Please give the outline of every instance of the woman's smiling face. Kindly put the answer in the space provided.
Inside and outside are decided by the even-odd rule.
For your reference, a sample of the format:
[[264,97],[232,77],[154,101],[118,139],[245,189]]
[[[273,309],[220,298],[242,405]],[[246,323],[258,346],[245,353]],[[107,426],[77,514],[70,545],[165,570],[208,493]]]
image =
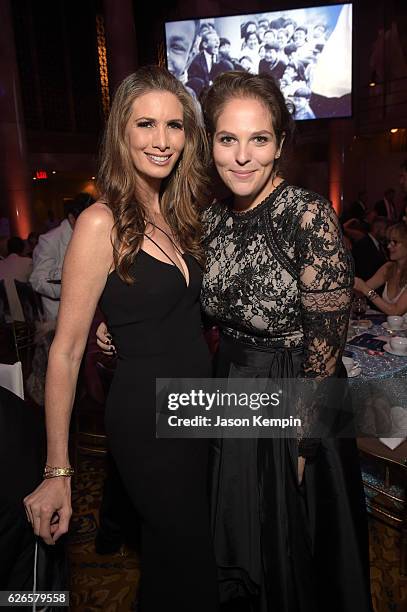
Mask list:
[[169,175],[183,151],[185,143],[185,137],[183,121],[183,108],[181,103],[175,95],[166,91],[154,91],[141,96],[133,102],[131,115],[126,127],[125,134],[133,164],[139,176],[149,179],[164,179]]
[[258,98],[233,98],[226,103],[217,119],[215,133],[213,139],[213,154],[215,165],[220,176],[225,184],[233,193],[236,201],[245,206],[255,206],[274,189],[273,183],[274,175],[273,171],[275,159],[280,155],[282,143],[278,143],[274,129],[271,115],[267,108]]

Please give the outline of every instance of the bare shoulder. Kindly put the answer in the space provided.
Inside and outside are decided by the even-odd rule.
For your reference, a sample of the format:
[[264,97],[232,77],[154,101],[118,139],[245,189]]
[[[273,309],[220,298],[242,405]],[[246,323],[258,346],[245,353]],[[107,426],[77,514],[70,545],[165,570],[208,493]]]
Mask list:
[[79,216],[75,224],[73,235],[68,248],[68,254],[71,259],[75,258],[79,259],[86,257],[89,268],[92,261],[92,267],[110,267],[112,260],[112,248],[111,235],[114,222],[112,213],[108,207],[102,202],[98,201],[83,211]]
[[78,229],[83,228],[98,233],[103,233],[110,232],[114,224],[113,214],[108,206],[103,201],[97,201],[82,212],[77,221]]
[[394,265],[392,261],[387,261],[389,262],[385,262],[381,268],[381,269],[387,278],[390,275],[393,269]]

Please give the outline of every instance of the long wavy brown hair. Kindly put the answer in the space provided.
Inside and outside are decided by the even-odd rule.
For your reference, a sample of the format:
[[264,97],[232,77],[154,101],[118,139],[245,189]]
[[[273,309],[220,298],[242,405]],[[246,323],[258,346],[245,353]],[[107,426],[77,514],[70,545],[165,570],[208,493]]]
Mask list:
[[140,247],[146,227],[146,204],[138,193],[138,176],[131,157],[125,134],[126,127],[131,115],[133,101],[142,95],[156,91],[173,93],[182,105],[185,140],[185,144],[182,154],[170,175],[162,181],[160,192],[160,210],[182,250],[196,257],[199,262],[203,263],[203,254],[201,248],[201,228],[199,220],[199,208],[208,204],[209,192],[209,181],[207,169],[209,162],[209,153],[208,144],[197,104],[179,81],[164,68],[157,66],[147,66],[139,69],[122,81],[115,94],[100,151],[100,158],[97,182],[102,198],[113,213],[114,223],[112,234],[113,253],[115,270],[124,282],[131,284],[134,278],[130,272],[131,266]]
[[[387,235],[389,240],[393,239],[404,243],[405,247],[407,247],[407,225],[403,221],[395,224],[388,228]],[[400,278],[400,288],[407,284],[407,261],[401,269]],[[387,280],[389,280],[392,276],[396,274],[397,266],[397,262],[392,262],[392,264],[389,268],[387,275]]]

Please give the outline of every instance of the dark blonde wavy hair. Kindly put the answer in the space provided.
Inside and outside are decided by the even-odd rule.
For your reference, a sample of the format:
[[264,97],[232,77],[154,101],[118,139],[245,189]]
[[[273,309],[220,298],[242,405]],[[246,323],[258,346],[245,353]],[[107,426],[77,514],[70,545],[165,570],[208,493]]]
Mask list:
[[291,111],[287,104],[281,91],[272,76],[264,74],[258,75],[253,75],[244,71],[227,71],[216,77],[212,86],[201,94],[201,101],[206,125],[210,138],[214,135],[218,119],[224,107],[230,100],[238,98],[253,98],[258,100],[269,110],[278,146],[283,142],[280,157],[274,161],[273,171],[275,176],[279,174],[281,166],[291,145],[294,132],[294,122],[291,115]]
[[196,103],[180,82],[164,68],[157,66],[147,66],[139,69],[122,81],[116,92],[107,123],[101,148],[97,182],[103,200],[112,211],[114,220],[112,238],[114,265],[117,273],[124,282],[131,284],[134,279],[130,272],[130,268],[140,247],[146,227],[146,203],[142,202],[138,192],[137,171],[133,163],[125,135],[125,130],[131,115],[133,102],[142,95],[156,91],[173,93],[182,105],[185,140],[184,149],[171,174],[162,181],[160,192],[160,209],[164,218],[181,248],[203,262],[203,254],[201,248],[201,228],[199,220],[199,207],[207,205],[209,196],[209,182],[207,170],[209,159],[208,143]]
[[[389,240],[396,239],[403,243],[407,248],[407,226],[405,222],[401,221],[389,227],[387,231],[387,235]],[[407,285],[407,262],[403,267],[401,271],[400,280],[400,287]],[[392,264],[389,268],[386,280],[388,280],[395,274],[397,267],[396,262],[392,262]]]

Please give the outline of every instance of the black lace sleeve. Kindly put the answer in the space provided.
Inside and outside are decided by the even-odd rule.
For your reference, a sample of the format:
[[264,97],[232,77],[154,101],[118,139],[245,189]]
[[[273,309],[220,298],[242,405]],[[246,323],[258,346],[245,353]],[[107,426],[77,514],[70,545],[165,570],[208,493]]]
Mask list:
[[[303,367],[303,377],[322,379],[336,375],[346,340],[353,284],[353,266],[351,258],[344,245],[341,231],[336,213],[328,202],[321,200],[309,204],[301,219],[296,242],[296,258],[300,262],[299,281],[305,353]],[[318,401],[314,407],[308,406],[303,419],[303,427],[310,436],[318,414]],[[309,438],[304,438],[300,444],[300,454],[306,456],[312,453],[316,442]]]

